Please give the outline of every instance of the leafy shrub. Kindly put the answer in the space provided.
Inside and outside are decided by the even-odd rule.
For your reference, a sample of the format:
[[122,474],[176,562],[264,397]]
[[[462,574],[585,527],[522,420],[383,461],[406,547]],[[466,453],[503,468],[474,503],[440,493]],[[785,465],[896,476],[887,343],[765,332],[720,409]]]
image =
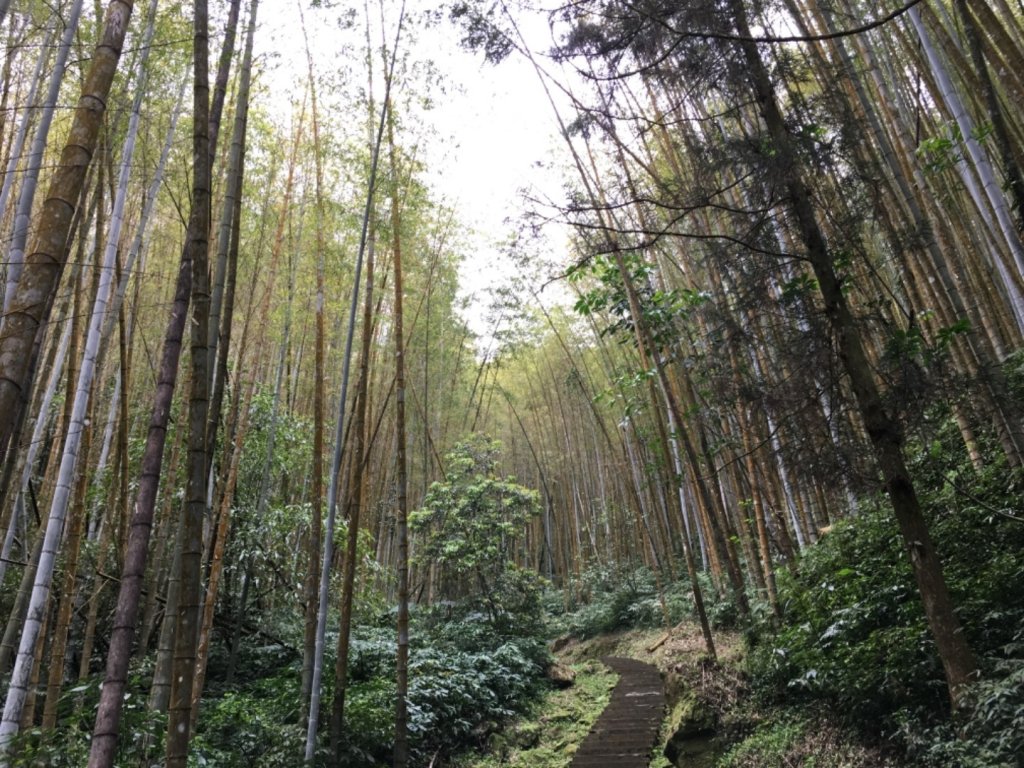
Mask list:
[[507,643],[491,653],[468,654],[447,652],[436,649],[424,649],[413,656],[410,663],[410,728],[413,743],[420,752],[427,752],[472,743],[475,735],[482,737],[514,713],[518,704],[527,697],[537,678],[539,670],[517,647]]
[[381,628],[358,626],[353,628],[350,638],[348,678],[352,683],[369,681],[379,677],[385,678],[393,676],[396,662],[396,635],[393,627]]
[[785,625],[769,646],[759,648],[752,658],[756,679],[778,697],[824,696],[838,700],[852,718],[866,722],[910,704],[932,708],[940,707],[945,695],[939,664],[914,588],[910,570],[889,520],[877,512],[837,524],[823,542],[805,555],[799,575],[779,574],[780,598],[786,608]]
[[[909,562],[889,511],[882,501],[853,518],[841,522],[802,558],[799,574],[779,573],[779,591],[785,612],[784,625],[771,641],[756,648],[749,659],[755,685],[766,698],[777,700],[829,699],[849,722],[871,733],[895,736],[911,747],[910,736],[948,715],[948,693],[936,649],[926,623]],[[1021,655],[1013,636],[1024,627],[1024,561],[1018,556],[1024,544],[1024,525],[992,511],[1013,503],[1004,497],[1006,487],[994,473],[974,479],[970,490],[933,476],[923,499],[930,518],[932,533],[944,562],[945,574],[963,627],[986,675],[1003,676],[998,663]],[[989,721],[994,734],[1017,717],[1003,683],[992,683],[997,689],[989,689]],[[978,713],[986,710],[979,699]]]
[[921,731],[914,722],[905,722],[902,736],[910,751],[922,764],[939,768],[958,766],[962,768],[1017,768],[1024,753],[1024,663],[1016,661],[1002,665],[1006,677],[978,682],[966,693],[965,714],[956,724],[945,723]]
[[719,763],[723,768],[743,768],[760,765],[784,765],[783,761],[794,742],[803,736],[806,724],[800,720],[785,718],[762,725],[749,737],[730,749]]
[[[574,611],[560,617],[555,623],[558,630],[583,638],[630,628],[661,626],[665,622],[653,572],[644,567],[615,569],[606,567],[595,567],[584,572],[578,589],[581,599]],[[664,589],[664,597],[672,615],[684,616],[689,611],[689,601],[679,590],[688,591],[688,583],[678,582]]]
[[778,714],[760,725],[747,737],[731,747],[716,765],[722,768],[776,768],[780,766],[806,766],[816,768],[880,768],[891,763],[877,750],[855,743],[847,732],[830,723],[803,712],[791,711]]
[[394,712],[396,696],[396,685],[391,677],[378,677],[367,681],[350,685],[346,694],[345,714],[347,739],[344,748],[344,756],[341,764],[355,768],[378,765],[387,762],[394,739]]
[[[673,625],[694,614],[691,584],[686,577],[662,584],[662,593],[659,597],[655,574],[647,567],[621,567],[595,566],[584,571],[574,591],[578,598],[576,604],[565,611],[563,593],[548,593],[545,602],[554,631],[573,635],[582,639],[632,628],[651,628],[664,626],[665,612]],[[698,576],[710,622],[717,628],[733,628],[739,620],[738,609],[732,596],[718,596],[707,574],[701,572]]]
[[[58,705],[59,731],[46,731],[37,727],[22,730],[14,737],[11,748],[10,768],[79,768],[87,763],[95,714],[99,699],[101,677],[95,675],[87,681],[64,690]],[[166,728],[166,715],[150,711],[146,702],[146,693],[152,670],[135,668],[130,674],[119,725],[120,733],[115,760],[117,766],[148,765],[147,756],[154,762],[163,754],[163,741]]]
[[202,700],[198,729],[190,748],[190,765],[224,768],[261,768],[302,766],[305,732],[300,723],[301,698],[297,670],[290,667],[277,676],[258,679],[240,690],[231,691],[218,698]]
[[[741,623],[741,615],[739,607],[731,590],[727,590],[724,594],[719,594],[713,584],[710,573],[703,571],[698,574],[698,581],[701,587],[706,612],[709,622],[713,628],[724,629],[737,629]],[[767,617],[771,609],[765,601],[757,599],[754,595],[748,595],[749,607],[753,616]]]
[[[501,444],[482,435],[475,435],[456,445],[446,456],[446,480],[432,483],[423,500],[423,507],[409,514],[410,530],[423,536],[418,558],[439,565],[442,584],[450,596],[474,596],[497,624],[508,609],[499,600],[514,598],[516,590],[508,588],[524,583],[521,577],[510,582],[508,572],[512,567],[514,547],[530,520],[540,514],[539,493],[516,483],[514,478],[498,476],[498,464]],[[499,583],[503,578],[506,582],[504,595]]]
[[[435,753],[448,753],[480,743],[513,714],[522,711],[540,687],[549,655],[545,643],[539,638],[511,637],[498,632],[488,616],[473,613],[454,620],[443,606],[415,612],[409,666],[409,720],[410,742],[414,764],[427,764]],[[354,631],[350,649],[350,674],[345,708],[346,720],[343,764],[356,768],[367,768],[389,762],[394,736],[394,712],[396,689],[394,681],[395,641],[393,629],[358,627]]]

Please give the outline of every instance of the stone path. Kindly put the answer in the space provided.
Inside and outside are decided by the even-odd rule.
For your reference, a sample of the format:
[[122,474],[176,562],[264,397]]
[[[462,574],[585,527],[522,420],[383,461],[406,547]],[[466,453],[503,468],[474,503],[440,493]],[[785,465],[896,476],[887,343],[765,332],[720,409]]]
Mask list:
[[665,699],[660,673],[651,665],[631,659],[609,657],[601,660],[620,676],[609,703],[576,753],[569,768],[647,768],[664,714]]

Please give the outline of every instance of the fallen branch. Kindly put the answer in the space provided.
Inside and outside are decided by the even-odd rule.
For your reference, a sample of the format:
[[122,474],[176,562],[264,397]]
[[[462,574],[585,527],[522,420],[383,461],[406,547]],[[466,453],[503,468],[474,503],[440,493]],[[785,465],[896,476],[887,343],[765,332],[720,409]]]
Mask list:
[[669,630],[652,645],[646,648],[648,653],[652,653],[661,647],[666,642],[670,639],[672,633],[681,628],[685,622],[681,622]]

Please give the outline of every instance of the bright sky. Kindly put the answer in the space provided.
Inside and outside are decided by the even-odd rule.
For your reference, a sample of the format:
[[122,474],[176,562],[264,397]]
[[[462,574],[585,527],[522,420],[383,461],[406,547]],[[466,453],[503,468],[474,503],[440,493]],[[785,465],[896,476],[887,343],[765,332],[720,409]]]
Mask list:
[[[499,283],[508,270],[496,247],[513,228],[506,220],[517,218],[523,207],[520,190],[529,190],[543,198],[560,199],[562,181],[550,167],[562,150],[554,117],[532,65],[515,53],[497,67],[484,62],[482,55],[465,51],[457,44],[461,33],[446,19],[432,29],[419,29],[404,38],[414,60],[432,60],[448,87],[424,118],[436,134],[427,139],[420,150],[428,168],[428,177],[440,197],[456,209],[459,220],[476,233],[460,275],[464,291],[474,299],[468,317],[477,334],[487,331],[482,316],[485,289]],[[262,0],[257,48],[282,57],[275,78],[291,78],[291,86],[305,79],[306,65],[295,0]],[[364,68],[361,49],[349,62],[335,52],[344,34],[337,32],[337,20],[347,5],[328,10],[304,8],[318,72],[328,67]],[[534,47],[548,48],[546,24],[538,17],[524,29]],[[388,42],[392,42],[400,6],[395,0],[384,0]],[[438,5],[430,0],[407,0],[406,15],[413,19]],[[375,21],[380,17],[379,5],[369,9]],[[363,9],[355,22],[362,31]]]

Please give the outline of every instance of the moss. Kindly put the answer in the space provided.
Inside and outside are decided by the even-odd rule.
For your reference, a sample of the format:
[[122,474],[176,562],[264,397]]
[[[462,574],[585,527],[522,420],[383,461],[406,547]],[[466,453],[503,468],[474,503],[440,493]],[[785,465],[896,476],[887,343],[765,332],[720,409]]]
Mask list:
[[598,662],[591,660],[572,665],[576,675],[575,685],[567,689],[551,691],[541,698],[528,717],[518,719],[492,738],[487,755],[470,754],[461,756],[452,763],[457,768],[494,768],[499,765],[523,768],[566,768],[608,702],[618,677]]
[[744,739],[731,747],[716,768],[774,768],[785,765],[797,765],[809,768],[878,768],[903,764],[877,750],[857,743],[849,732],[824,719],[793,711],[785,712],[776,710],[770,720],[766,720]]
[[706,706],[700,702],[691,691],[682,696],[673,708],[670,720],[671,732],[678,738],[690,738],[706,734],[716,730],[716,718],[714,713]]
[[663,729],[664,738],[659,753],[665,761],[664,765],[685,765],[689,768],[697,768],[713,765],[721,751],[721,746],[717,737],[718,719],[715,712],[704,703],[691,691],[685,691],[677,696],[666,725]]
[[793,747],[804,736],[805,722],[798,720],[783,719],[767,723],[757,729],[747,738],[730,749],[721,763],[722,768],[739,768],[743,766],[753,766],[784,765],[783,761]]

